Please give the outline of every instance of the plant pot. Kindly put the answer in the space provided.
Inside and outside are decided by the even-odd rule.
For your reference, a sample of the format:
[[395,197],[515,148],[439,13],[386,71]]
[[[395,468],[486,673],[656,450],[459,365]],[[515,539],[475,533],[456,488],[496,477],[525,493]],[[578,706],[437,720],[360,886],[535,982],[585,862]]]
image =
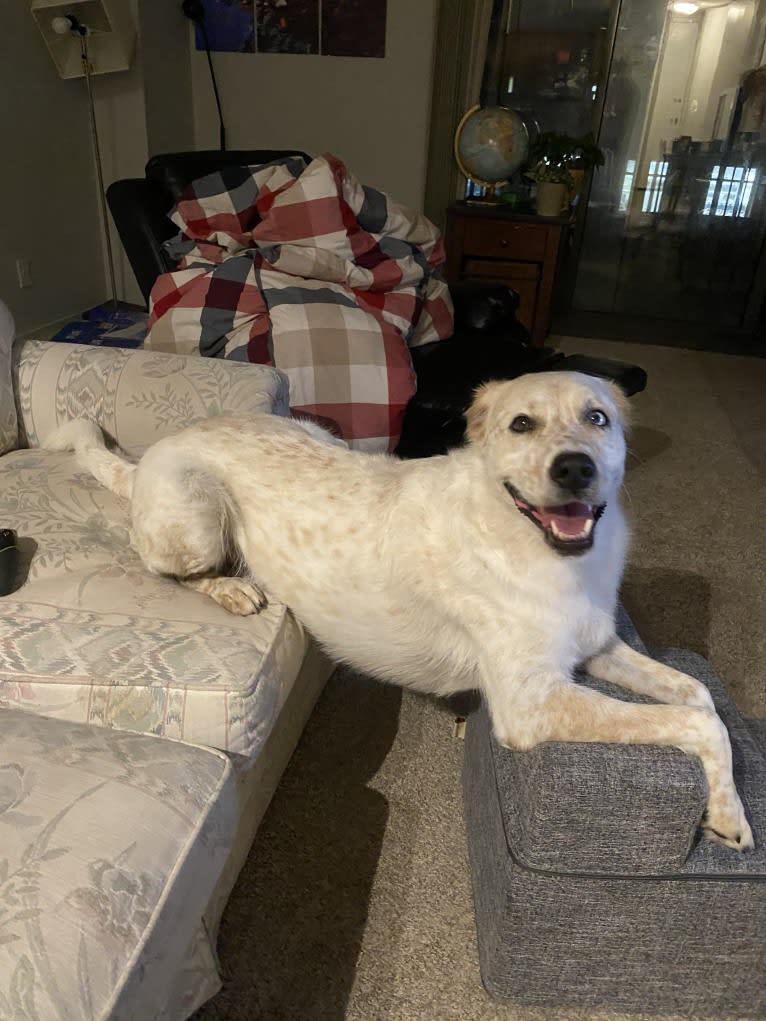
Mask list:
[[576,204],[582,196],[585,179],[585,171],[581,169],[570,169],[569,172],[572,180],[570,190],[570,205]]
[[563,183],[543,181],[537,184],[536,203],[537,214],[544,217],[559,217],[568,212],[570,191],[567,184]]

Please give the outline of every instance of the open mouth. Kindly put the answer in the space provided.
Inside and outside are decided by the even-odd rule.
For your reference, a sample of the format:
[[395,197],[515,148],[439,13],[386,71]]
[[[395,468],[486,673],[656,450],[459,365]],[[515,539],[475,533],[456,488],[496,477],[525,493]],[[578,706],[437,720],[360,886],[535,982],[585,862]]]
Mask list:
[[507,481],[505,485],[519,511],[537,525],[543,532],[547,543],[559,552],[565,554],[577,554],[586,552],[593,546],[595,526],[604,512],[606,504],[596,505],[578,501],[571,501],[562,505],[538,507],[523,499],[520,495]]

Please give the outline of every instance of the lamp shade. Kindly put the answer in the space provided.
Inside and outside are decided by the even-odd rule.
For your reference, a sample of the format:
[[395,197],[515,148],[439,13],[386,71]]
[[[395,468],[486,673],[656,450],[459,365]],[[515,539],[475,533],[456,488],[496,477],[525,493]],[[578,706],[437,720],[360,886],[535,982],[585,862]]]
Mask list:
[[66,3],[56,0],[32,0],[31,11],[46,44],[60,77],[64,79],[80,77],[84,75],[80,46],[74,33],[60,33],[61,19],[71,16],[88,29],[88,52],[92,75],[129,69],[132,60],[136,34],[129,0],[70,0]]

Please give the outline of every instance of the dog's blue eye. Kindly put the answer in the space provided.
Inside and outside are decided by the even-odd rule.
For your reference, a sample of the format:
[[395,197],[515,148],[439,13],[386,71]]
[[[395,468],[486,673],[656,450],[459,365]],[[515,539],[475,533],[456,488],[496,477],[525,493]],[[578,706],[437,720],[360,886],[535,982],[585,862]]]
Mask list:
[[609,425],[609,419],[605,412],[599,409],[593,409],[588,411],[586,415],[587,420],[592,424],[598,427],[603,428]]
[[530,432],[536,428],[536,423],[533,419],[526,415],[519,415],[515,417],[510,426],[511,430],[518,433]]

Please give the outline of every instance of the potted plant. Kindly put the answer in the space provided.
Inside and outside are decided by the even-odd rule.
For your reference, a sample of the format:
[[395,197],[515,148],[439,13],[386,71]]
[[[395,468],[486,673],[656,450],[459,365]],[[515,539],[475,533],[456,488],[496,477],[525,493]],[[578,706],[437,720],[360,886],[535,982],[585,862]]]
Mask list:
[[604,155],[591,132],[579,139],[562,133],[546,132],[540,134],[531,148],[524,174],[537,183],[537,212],[543,216],[560,216],[568,209],[573,199],[580,191],[585,171],[604,164]]

